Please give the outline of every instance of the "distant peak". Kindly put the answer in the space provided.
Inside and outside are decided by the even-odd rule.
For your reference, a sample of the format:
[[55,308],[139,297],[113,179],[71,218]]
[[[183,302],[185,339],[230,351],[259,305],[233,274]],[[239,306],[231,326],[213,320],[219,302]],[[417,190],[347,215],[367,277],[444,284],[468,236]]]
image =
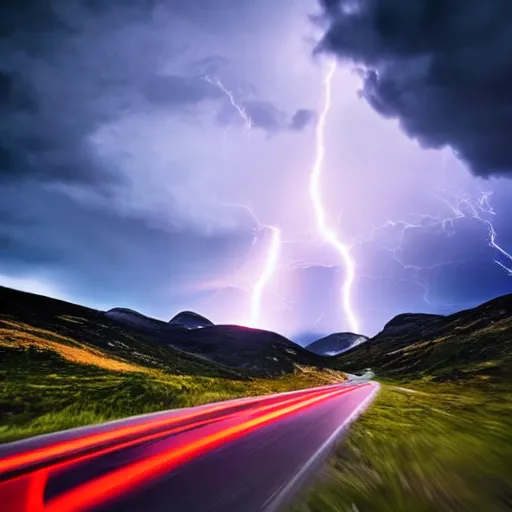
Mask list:
[[213,322],[202,316],[194,312],[190,311],[182,311],[173,317],[169,322],[169,324],[174,325],[179,325],[188,328],[197,328],[213,326]]
[[118,314],[133,315],[144,318],[148,318],[147,316],[134,310],[128,308],[116,307],[106,311],[106,314],[113,314],[111,313]]
[[348,332],[341,333],[334,333],[317,340],[305,347],[316,354],[330,356],[338,355],[359,345],[369,340],[369,338],[365,336]]

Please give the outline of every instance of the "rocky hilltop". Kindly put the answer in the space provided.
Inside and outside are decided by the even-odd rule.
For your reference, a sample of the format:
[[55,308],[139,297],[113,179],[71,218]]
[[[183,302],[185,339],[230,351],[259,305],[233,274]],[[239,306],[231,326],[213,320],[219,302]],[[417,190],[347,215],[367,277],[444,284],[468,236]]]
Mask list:
[[336,356],[354,348],[370,339],[365,336],[352,333],[335,333],[317,340],[306,346],[307,349],[316,354],[326,356]]

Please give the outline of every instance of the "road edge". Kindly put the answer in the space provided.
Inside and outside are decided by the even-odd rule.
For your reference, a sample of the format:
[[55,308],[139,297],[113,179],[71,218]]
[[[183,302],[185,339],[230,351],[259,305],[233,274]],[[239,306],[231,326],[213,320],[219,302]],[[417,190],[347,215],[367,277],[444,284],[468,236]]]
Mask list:
[[313,455],[290,480],[289,482],[278,491],[267,501],[262,509],[262,512],[279,512],[286,508],[297,494],[299,486],[304,483],[311,475],[311,470],[325,461],[329,454],[330,449],[336,446],[339,441],[341,436],[348,430],[351,424],[355,422],[360,415],[363,414],[373,401],[381,387],[380,383],[373,381],[374,389],[370,395],[364,399],[361,403],[350,415],[329,437],[318,449]]

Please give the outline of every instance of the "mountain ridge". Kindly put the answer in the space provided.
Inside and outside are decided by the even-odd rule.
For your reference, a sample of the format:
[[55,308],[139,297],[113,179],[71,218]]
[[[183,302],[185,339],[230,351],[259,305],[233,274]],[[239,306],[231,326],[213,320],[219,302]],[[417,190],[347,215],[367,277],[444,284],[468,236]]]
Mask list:
[[214,323],[205,317],[195,312],[186,310],[179,313],[174,316],[167,324],[181,326],[189,329],[209,327],[214,325]]
[[399,315],[386,324],[382,331],[365,343],[340,355],[336,358],[342,368],[347,371],[359,371],[370,366],[378,375],[391,378],[426,378],[434,380],[444,380],[474,378],[481,380],[501,381],[508,372],[512,373],[512,293],[488,301],[480,305],[445,316],[439,315],[407,314]]
[[[240,369],[256,375],[278,375],[294,371],[297,365],[331,368],[336,366],[336,362],[312,353],[277,333],[244,327],[224,325],[210,325],[200,328],[190,328],[161,321],[126,308],[114,308],[105,312],[40,295],[0,287],[0,318],[7,313],[28,321],[39,327],[51,325],[57,329],[59,333],[67,335],[74,333],[88,342],[114,355],[120,355],[124,358],[131,358],[130,347],[123,341],[121,345],[115,341],[119,333],[126,330],[152,346],[158,345],[160,349],[175,351],[235,370]],[[87,331],[85,319],[98,325],[93,336]],[[141,354],[148,350],[146,346],[134,351]],[[72,318],[81,317],[79,324]]]
[[334,333],[323,337],[305,346],[305,348],[318,355],[329,356],[336,356],[354,348],[362,343],[368,342],[369,338],[365,336],[348,332],[344,332],[340,333]]
[[[40,434],[151,412],[204,404],[232,398],[295,390],[343,381],[346,377],[334,368],[336,362],[325,360],[324,368],[314,366],[321,359],[305,352],[298,355],[287,353],[288,344],[278,343],[265,333],[254,333],[258,338],[271,341],[252,348],[244,358],[249,364],[237,367],[238,361],[232,359],[229,366],[205,356],[207,342],[195,340],[193,332],[200,334],[203,329],[188,329],[158,321],[124,308],[113,309],[116,320],[101,311],[43,296],[0,287],[0,443]],[[269,366],[267,357],[275,358]]]

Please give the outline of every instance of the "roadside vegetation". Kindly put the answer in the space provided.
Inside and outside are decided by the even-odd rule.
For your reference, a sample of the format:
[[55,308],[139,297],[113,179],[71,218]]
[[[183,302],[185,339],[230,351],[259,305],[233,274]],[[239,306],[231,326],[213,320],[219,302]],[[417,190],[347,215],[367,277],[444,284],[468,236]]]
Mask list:
[[502,297],[477,308],[446,317],[423,315],[404,315],[395,319],[370,342],[333,359],[321,369],[314,365],[295,362],[290,372],[290,359],[285,360],[280,374],[229,367],[160,343],[159,339],[113,322],[97,311],[28,294],[9,293],[0,288],[0,443],[40,434],[159,410],[196,405],[231,398],[299,389],[343,380],[338,368],[357,374],[370,366],[383,386],[372,406],[352,427],[311,490],[297,499],[292,512],[506,512],[512,508],[512,296]]
[[203,358],[161,344],[146,333],[137,332],[111,321],[99,312],[73,305],[0,288],[0,442],[7,442],[35,435],[156,411],[202,404],[232,398],[299,389],[344,380],[343,374],[334,370],[296,364],[291,371],[272,376],[224,366]]
[[416,382],[406,385],[384,384],[373,405],[353,426],[311,493],[302,499],[294,512],[435,512],[439,511],[474,512],[480,511],[493,512],[510,511],[512,507],[512,406],[510,389],[494,389],[491,393],[457,384]]
[[298,499],[294,512],[503,512],[512,510],[512,296],[507,296],[475,309],[442,319],[419,319],[419,323],[397,335],[386,329],[374,339],[370,346],[357,349],[341,356],[341,364],[351,370],[371,366],[383,385],[372,406],[353,426],[310,493]]

